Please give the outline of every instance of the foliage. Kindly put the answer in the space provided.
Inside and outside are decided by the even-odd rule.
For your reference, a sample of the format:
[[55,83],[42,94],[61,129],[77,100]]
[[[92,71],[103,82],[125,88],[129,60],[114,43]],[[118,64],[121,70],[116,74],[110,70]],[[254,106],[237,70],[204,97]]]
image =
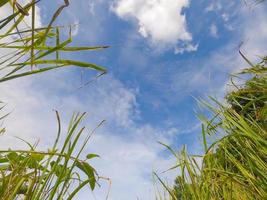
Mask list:
[[246,119],[254,119],[259,123],[267,130],[266,124],[267,106],[266,108],[267,94],[267,78],[266,74],[267,74],[266,66],[267,58],[263,58],[262,62],[254,66],[249,62],[252,67],[248,69],[243,70],[242,74],[254,74],[254,76],[249,80],[241,87],[235,86],[238,89],[228,94],[226,98],[232,109]]
[[[89,164],[89,160],[99,156],[96,154],[88,154],[85,159],[80,159],[86,145],[92,134],[86,136],[82,143],[80,143],[85,127],[79,128],[80,123],[86,114],[74,114],[69,124],[67,134],[63,136],[62,147],[59,142],[62,138],[60,120],[58,112],[56,113],[59,129],[53,147],[47,151],[38,151],[35,145],[32,145],[25,141],[29,145],[29,150],[0,150],[0,199],[6,200],[19,199],[50,199],[71,199],[77,195],[80,190],[87,186],[93,191],[98,180],[107,178],[98,176],[96,170]],[[61,52],[73,52],[99,50],[107,48],[109,46],[70,46],[72,39],[72,26],[54,26],[54,22],[61,13],[69,4],[69,0],[64,0],[64,4],[56,10],[47,26],[41,27],[36,27],[36,7],[40,0],[31,0],[28,4],[24,5],[19,4],[16,0],[0,0],[0,10],[4,7],[9,7],[14,11],[4,19],[0,19],[0,49],[4,51],[0,58],[0,83],[25,76],[41,73],[51,70],[73,66],[96,70],[102,74],[106,73],[106,69],[102,67],[88,62],[65,59],[61,57]],[[69,32],[68,37],[63,40],[62,32],[69,27]],[[7,117],[8,113],[0,115],[0,122]],[[31,17],[30,24],[26,23],[25,17]],[[5,129],[1,123],[0,134],[4,133]],[[4,109],[5,105],[1,102],[0,112]]]
[[[53,24],[63,9],[69,5],[68,0],[63,1],[65,4],[58,8],[52,17],[51,20],[47,26],[39,28],[35,26],[36,5],[40,0],[34,0],[24,6],[22,6],[15,1],[11,0],[1,2],[0,6],[10,3],[14,12],[9,16],[4,19],[0,20],[0,49],[7,49],[8,53],[1,56],[0,69],[1,74],[0,81],[1,82],[21,77],[44,72],[55,69],[73,66],[97,70],[103,73],[107,72],[104,68],[88,62],[64,59],[60,57],[60,52],[69,52],[88,51],[106,49],[109,46],[97,46],[93,47],[87,46],[68,46],[72,41],[71,25],[69,28],[69,36],[63,41],[61,41],[61,31],[67,27],[61,26],[53,26]],[[25,22],[24,18],[31,14],[32,18],[30,25]]]
[[[267,121],[267,100],[266,91],[267,85],[266,76],[267,71],[266,58],[263,58],[262,62],[256,65],[251,65],[251,67],[242,71],[239,76],[243,75],[250,76],[250,79],[240,86],[233,85],[237,88],[226,96],[229,106],[225,106],[213,99],[217,106],[213,106],[207,103],[205,104],[211,112],[213,116],[210,120],[204,120],[202,130],[205,154],[201,156],[193,156],[188,154],[185,148],[178,154],[171,150],[177,159],[178,164],[171,169],[178,168],[181,175],[176,178],[174,188],[167,187],[165,183],[161,182],[169,193],[171,199],[180,200],[199,200],[222,199],[245,200],[249,199],[254,200],[267,199],[267,138],[267,131],[266,127]],[[224,134],[224,137],[208,146],[207,143],[207,136],[218,133]]]
[[58,133],[52,149],[50,149],[46,152],[36,150],[35,146],[28,143],[30,150],[0,150],[0,168],[1,172],[0,185],[0,195],[1,199],[16,199],[19,197],[25,199],[71,199],[84,187],[88,185],[93,191],[97,182],[101,177],[98,176],[95,169],[88,163],[89,159],[96,157],[96,154],[88,154],[86,159],[82,160],[79,158],[92,134],[88,134],[82,144],[79,144],[80,139],[84,131],[85,127],[79,128],[79,124],[84,117],[85,113],[81,114],[74,114],[70,122],[67,133],[64,137],[63,145],[59,149],[59,143],[61,135],[61,130],[60,119],[57,112],[58,127]]

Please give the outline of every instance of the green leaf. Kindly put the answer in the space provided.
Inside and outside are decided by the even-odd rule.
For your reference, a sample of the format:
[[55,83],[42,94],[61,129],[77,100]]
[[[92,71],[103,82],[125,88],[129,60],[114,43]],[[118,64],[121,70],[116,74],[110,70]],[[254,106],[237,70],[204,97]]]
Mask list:
[[31,157],[33,158],[38,162],[42,161],[44,159],[45,155],[36,153],[34,154],[32,154]]
[[[94,46],[90,47],[84,46],[78,46],[76,47],[63,47],[57,50],[58,51],[74,52],[81,51],[100,50],[105,49],[110,47],[108,46]],[[2,46],[2,48],[13,49],[30,49],[31,46],[27,46],[23,45],[24,46],[14,45],[5,45],[7,46]],[[54,46],[36,46],[35,49],[38,50],[50,50],[56,47]],[[59,45],[58,43],[57,47]],[[30,37],[29,39],[31,39]]]
[[88,159],[96,158],[97,157],[101,157],[99,155],[95,154],[89,154],[85,157]]
[[21,157],[20,159],[19,156],[16,152],[10,152],[7,156],[8,160],[11,161],[15,161],[13,162],[20,161],[21,161]]
[[42,169],[42,165],[41,167],[40,162],[43,160],[44,156],[45,155],[40,154],[32,154],[32,156],[31,154],[27,163],[27,166],[32,169]]
[[4,157],[0,157],[0,163],[4,163],[8,162],[8,159]]
[[[76,61],[72,60],[65,60],[61,59],[63,60],[35,60],[33,64],[37,65],[40,64],[51,64],[64,65],[82,67],[86,68],[90,68],[101,71],[105,72],[107,70],[102,67],[98,66],[97,65],[85,62]],[[32,63],[30,62],[26,62],[22,63],[19,63],[11,65],[12,66],[16,66],[25,65],[23,66],[29,65]]]
[[0,7],[4,6],[9,0],[0,0]]
[[81,170],[88,176],[89,180],[89,184],[91,189],[94,190],[96,182],[95,176],[94,172],[95,174],[95,169],[87,163],[85,162],[83,162],[77,161],[76,164],[77,167]]

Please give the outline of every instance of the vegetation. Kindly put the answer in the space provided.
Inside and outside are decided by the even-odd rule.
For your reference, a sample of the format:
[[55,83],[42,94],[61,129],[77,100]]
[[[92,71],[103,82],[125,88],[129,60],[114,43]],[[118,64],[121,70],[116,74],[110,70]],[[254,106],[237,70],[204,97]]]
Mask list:
[[[228,105],[223,105],[214,99],[212,99],[216,106],[204,103],[211,113],[213,117],[209,120],[202,117],[203,121],[202,130],[205,154],[200,156],[189,155],[185,148],[178,154],[168,147],[177,159],[178,164],[171,169],[178,169],[181,175],[176,178],[174,187],[170,188],[156,175],[170,195],[171,199],[175,200],[228,199],[238,200],[257,199],[267,199],[267,144],[266,142],[267,136],[267,71],[266,58],[263,58],[262,62],[256,65],[252,65],[244,56],[241,52],[239,53],[247,60],[251,67],[242,71],[239,76],[243,75],[250,76],[250,79],[240,86],[233,83],[235,90],[229,93],[226,97]],[[208,146],[207,142],[207,138],[215,134],[225,135],[219,140],[214,142]]]
[[[53,26],[53,24],[64,8],[68,6],[69,4],[68,0],[64,0],[65,4],[57,9],[48,25],[44,27],[35,28],[35,6],[39,1],[32,1],[24,6],[19,5],[16,1],[10,0],[6,0],[1,2],[1,7],[9,3],[13,9],[13,13],[0,21],[0,48],[9,50],[7,54],[1,56],[1,73],[0,82],[6,81],[21,77],[44,72],[55,69],[71,66],[93,69],[105,73],[106,71],[104,68],[91,63],[61,58],[60,52],[70,52],[87,51],[98,50],[107,48],[107,46],[98,46],[94,47],[82,46],[73,47],[68,45],[72,42],[72,35],[71,31],[72,27]],[[65,28],[69,28],[69,37],[62,41],[61,42],[60,34]],[[31,15],[31,23],[30,25],[25,22],[24,17]]]
[[[99,156],[95,154],[87,154],[84,159],[79,158],[85,153],[83,151],[92,134],[88,134],[81,144],[80,139],[86,128],[79,128],[79,124],[83,119],[86,113],[80,114],[78,113],[73,115],[70,121],[67,133],[62,136],[61,124],[58,112],[56,110],[56,115],[58,123],[58,131],[56,139],[53,146],[46,152],[36,150],[36,145],[32,145],[25,141],[25,143],[29,146],[29,150],[17,150],[9,149],[0,151],[0,199],[4,200],[21,199],[71,199],[76,196],[81,189],[88,185],[93,191],[99,179],[107,179],[98,175],[96,171],[89,163],[91,159]],[[68,60],[61,57],[60,52],[70,52],[100,50],[108,47],[106,46],[98,46],[94,47],[82,46],[70,46],[72,41],[71,26],[66,27],[60,26],[53,26],[55,21],[65,7],[69,5],[68,0],[64,0],[64,5],[60,6],[53,15],[47,26],[43,27],[35,27],[36,4],[41,0],[33,0],[29,3],[25,5],[20,5],[16,0],[0,0],[0,8],[4,6],[12,8],[13,12],[5,18],[0,20],[0,48],[5,50],[5,54],[1,55],[0,62],[0,82],[8,81],[25,76],[41,73],[51,70],[72,66],[81,67],[96,70],[103,74],[107,71],[104,68],[91,63],[73,60]],[[61,33],[67,28],[69,29],[69,36],[62,42]],[[26,16],[31,16],[30,24],[25,21]],[[0,118],[1,122],[9,114],[3,114]],[[6,131],[4,127],[0,127],[0,133],[2,134]],[[5,105],[1,103],[3,105],[0,109],[2,112]]]
[[91,159],[99,156],[95,154],[88,154],[84,160],[79,159],[91,135],[89,133],[81,145],[79,142],[80,138],[84,131],[84,127],[79,128],[79,124],[83,118],[85,114],[74,114],[70,122],[67,133],[64,137],[63,145],[59,149],[59,143],[61,135],[60,119],[57,111],[58,129],[58,133],[53,147],[46,152],[37,151],[35,146],[28,143],[29,147],[29,150],[0,150],[0,167],[1,171],[0,188],[0,195],[1,199],[16,199],[19,197],[23,197],[23,199],[72,199],[81,189],[87,185],[90,186],[91,190],[94,190],[97,180],[104,177],[98,176],[95,169],[87,162]]
[[[267,57],[263,58],[261,63],[254,65],[240,52],[242,57],[249,63],[250,67],[242,71],[239,76],[245,75],[251,77],[243,85],[238,86],[232,82],[232,86],[236,89],[225,96],[228,104],[224,105],[212,98],[216,106],[204,103],[209,110],[213,117],[209,119],[201,117],[203,121],[202,127],[203,143],[205,151],[204,155],[189,155],[185,147],[178,153],[174,152],[169,146],[165,145],[177,159],[177,165],[169,170],[178,169],[180,174],[176,179],[174,187],[167,186],[156,173],[155,175],[166,190],[172,200],[215,200],[219,199],[246,200],[262,200],[267,199],[267,96]],[[84,149],[93,132],[86,135],[84,142],[80,140],[85,128],[79,126],[86,113],[77,113],[72,116],[66,134],[62,135],[60,116],[56,110],[56,117],[58,124],[58,132],[53,146],[47,151],[38,151],[36,146],[24,141],[28,146],[30,150],[0,150],[0,199],[4,200],[23,199],[71,199],[77,195],[80,190],[87,186],[93,191],[99,179],[109,180],[98,175],[96,171],[90,164],[90,159],[100,156],[90,153],[83,157]],[[0,82],[3,82],[60,68],[73,66],[96,70],[102,74],[106,73],[106,69],[102,67],[88,62],[65,59],[61,56],[61,52],[69,52],[101,50],[109,46],[98,46],[94,47],[82,46],[70,46],[72,39],[71,26],[53,26],[56,19],[69,4],[68,0],[64,0],[64,4],[56,10],[47,26],[41,27],[36,27],[35,17],[36,11],[36,4],[41,0],[33,0],[25,5],[20,5],[16,0],[0,0],[0,7],[10,6],[14,12],[0,20],[0,49],[6,49],[6,53],[0,57]],[[209,137],[215,134],[224,135],[221,139],[208,145]],[[66,39],[61,33],[69,28],[69,34]],[[3,113],[0,117],[0,122],[9,115]],[[31,16],[30,24],[25,21],[26,16]],[[5,128],[1,125],[0,134],[5,133]],[[0,112],[5,108],[4,104],[0,102],[4,106],[0,106]]]

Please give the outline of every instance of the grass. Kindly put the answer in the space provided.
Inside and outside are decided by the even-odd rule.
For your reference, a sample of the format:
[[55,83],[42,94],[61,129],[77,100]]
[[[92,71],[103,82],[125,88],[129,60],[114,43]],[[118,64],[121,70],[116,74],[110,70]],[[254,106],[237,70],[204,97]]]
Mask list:
[[[226,98],[228,105],[223,105],[216,100],[212,99],[216,106],[204,103],[212,115],[211,119],[205,119],[202,126],[203,146],[205,150],[205,154],[197,156],[188,154],[185,147],[179,154],[175,152],[169,146],[165,145],[177,159],[177,165],[172,168],[178,170],[181,175],[176,178],[174,187],[170,187],[165,184],[157,174],[156,176],[165,189],[169,194],[169,198],[164,199],[181,200],[215,200],[219,199],[234,200],[262,200],[267,199],[267,111],[267,72],[266,57],[261,62],[255,65],[249,62],[250,68],[243,70],[238,76],[245,75],[251,77],[242,86],[233,85],[236,89],[227,95]],[[207,144],[207,139],[215,134],[225,135],[220,139],[215,141],[210,145]],[[201,163],[197,161],[201,158]],[[241,55],[245,58],[242,52]]]
[[[266,56],[261,63],[254,65],[240,52],[241,56],[248,62],[250,68],[244,70],[237,76],[250,75],[250,79],[241,86],[232,85],[237,89],[226,96],[229,105],[223,105],[216,100],[212,99],[216,106],[205,103],[213,118],[203,120],[202,128],[203,146],[206,152],[202,155],[189,155],[185,146],[178,154],[167,145],[163,144],[177,158],[177,164],[169,170],[179,170],[180,174],[176,179],[174,187],[169,186],[155,173],[156,178],[164,188],[163,198],[160,193],[158,199],[187,200],[267,200],[267,89],[267,77]],[[81,141],[81,136],[85,134],[85,127],[80,127],[80,122],[85,118],[85,113],[77,113],[72,116],[66,134],[62,131],[59,113],[55,112],[58,125],[58,131],[54,143],[48,151],[38,151],[37,146],[24,141],[28,145],[29,150],[12,149],[0,150],[0,199],[5,200],[22,199],[26,200],[53,199],[73,199],[85,187],[94,190],[100,179],[109,180],[105,177],[101,177],[90,163],[92,159],[100,156],[90,153],[85,154],[84,149],[93,133],[86,133],[85,140]],[[62,52],[71,52],[103,50],[109,46],[71,46],[72,38],[72,26],[58,26],[54,25],[57,18],[69,4],[69,0],[64,0],[63,4],[57,9],[46,26],[36,28],[36,7],[40,0],[33,0],[24,6],[15,1],[9,0],[0,0],[0,7],[10,6],[14,12],[0,20],[0,49],[5,49],[6,53],[0,57],[0,83],[23,77],[46,72],[52,70],[73,66],[97,71],[101,75],[107,72],[105,68],[92,63],[79,60],[69,60],[62,57]],[[209,137],[219,133],[225,136],[209,145]],[[1,122],[7,117],[4,111],[5,105],[1,102],[0,112],[4,113],[0,117]],[[31,21],[28,25],[24,18],[31,14]],[[0,132],[2,134],[7,131],[1,123]],[[68,36],[64,38],[62,32],[69,30]],[[97,128],[103,123],[102,121]]]
[[[72,26],[52,26],[60,14],[69,4],[68,0],[65,0],[63,5],[58,8],[52,16],[50,21],[47,26],[41,27],[40,28],[35,26],[35,6],[40,1],[32,1],[24,6],[18,4],[10,0],[1,2],[1,7],[5,6],[9,3],[14,12],[9,16],[4,19],[0,20],[0,49],[7,49],[8,53],[1,55],[0,64],[0,74],[1,72],[0,82],[11,80],[25,76],[41,73],[52,70],[72,66],[86,68],[96,70],[102,74],[107,72],[104,67],[96,65],[92,63],[75,60],[67,60],[63,58],[60,53],[67,51],[72,52],[101,50],[109,47],[107,46],[70,46],[72,39]],[[64,30],[69,29],[68,37],[61,41],[62,31],[66,31]],[[31,12],[31,25],[27,24],[24,19]]]
[[[5,200],[22,199],[26,200],[35,199],[46,199],[50,200],[55,199],[63,199],[70,200],[77,196],[80,190],[86,188],[93,191],[101,178],[110,181],[107,178],[99,176],[96,171],[90,164],[90,160],[99,156],[96,154],[88,154],[82,158],[80,157],[85,154],[84,150],[93,132],[88,134],[81,141],[81,136],[85,134],[85,127],[79,127],[80,122],[84,119],[85,113],[81,114],[77,113],[72,116],[66,133],[62,134],[60,119],[58,112],[56,110],[56,116],[58,124],[58,132],[53,145],[48,151],[38,151],[37,146],[29,143],[23,140],[28,146],[30,150],[20,150],[16,149],[0,150],[0,199]],[[20,5],[17,1],[9,0],[0,0],[0,9],[4,6],[12,8],[13,12],[5,18],[0,20],[0,49],[7,52],[0,57],[0,83],[23,77],[46,72],[47,71],[73,66],[94,70],[100,73],[97,77],[106,73],[106,69],[95,64],[78,60],[70,60],[65,59],[61,56],[61,52],[69,52],[73,53],[83,51],[89,51],[102,50],[108,48],[108,46],[71,46],[72,38],[72,26],[54,26],[54,22],[61,13],[69,4],[69,0],[64,0],[64,4],[56,10],[47,26],[41,27],[36,27],[36,6],[40,0],[33,0],[25,5]],[[1,101],[0,111],[5,114],[0,115],[0,122],[9,115],[4,113],[4,105]],[[68,37],[63,40],[62,32],[67,30],[69,29]],[[0,132],[2,135],[7,131],[1,122]],[[30,24],[26,24],[25,17],[31,15],[31,20]],[[102,121],[97,128],[102,125]]]
[[[85,127],[79,128],[79,124],[83,119],[86,113],[78,114],[74,114],[70,121],[67,133],[62,136],[61,125],[58,111],[56,113],[58,124],[58,132],[53,147],[46,152],[36,150],[36,146],[26,142],[29,147],[29,150],[0,150],[0,167],[1,171],[0,188],[0,195],[1,199],[15,199],[19,198],[28,199],[72,199],[84,187],[88,185],[92,191],[94,190],[98,180],[106,178],[98,176],[96,171],[89,163],[90,160],[99,156],[95,154],[88,154],[82,159],[80,158],[87,143],[93,133],[89,133],[81,143],[80,137],[84,134]],[[63,143],[59,146],[59,141],[63,139]]]

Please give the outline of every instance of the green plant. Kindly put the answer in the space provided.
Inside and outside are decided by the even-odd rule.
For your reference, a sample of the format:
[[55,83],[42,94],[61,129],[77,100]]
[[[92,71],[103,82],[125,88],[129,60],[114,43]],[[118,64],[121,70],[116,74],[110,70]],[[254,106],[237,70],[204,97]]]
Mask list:
[[[46,152],[36,150],[36,146],[27,143],[30,149],[28,150],[0,150],[0,169],[1,174],[0,183],[0,199],[16,199],[19,197],[25,199],[72,199],[84,187],[88,185],[93,191],[99,179],[104,178],[99,176],[94,168],[89,163],[90,159],[100,156],[93,154],[87,154],[84,160],[80,159],[84,149],[93,132],[87,135],[81,144],[79,142],[86,127],[79,128],[79,125],[86,113],[73,115],[68,127],[67,134],[63,136],[62,146],[59,142],[60,142],[62,135],[60,119],[57,111],[58,133],[54,143],[53,147]],[[102,121],[99,126],[103,123]]]
[[[106,73],[106,69],[97,65],[87,62],[65,59],[60,57],[60,52],[70,52],[87,51],[106,49],[109,46],[97,46],[93,47],[87,46],[69,46],[72,41],[72,35],[71,31],[72,27],[68,25],[69,31],[69,37],[62,41],[60,40],[61,31],[67,27],[61,26],[53,26],[53,24],[64,8],[68,6],[69,4],[68,0],[64,0],[64,4],[56,10],[47,26],[38,28],[35,27],[35,9],[36,5],[40,0],[34,0],[24,6],[19,5],[16,1],[10,0],[3,0],[0,5],[1,7],[9,3],[13,9],[14,13],[0,21],[0,44],[0,49],[9,49],[9,52],[1,56],[0,65],[0,69],[1,75],[0,82],[6,81],[25,76],[31,75],[69,66],[73,66],[97,70],[102,73]],[[27,24],[24,19],[30,13],[32,17],[31,24]]]
[[[188,154],[185,148],[179,153],[174,152],[169,146],[165,145],[173,154],[177,159],[177,165],[170,169],[178,169],[181,175],[176,178],[174,187],[170,188],[157,176],[164,187],[169,193],[170,199],[177,200],[201,200],[220,199],[245,200],[249,199],[254,200],[262,200],[267,198],[267,142],[266,144],[267,134],[266,126],[267,115],[266,111],[267,107],[267,103],[266,93],[267,83],[266,79],[267,75],[267,71],[266,58],[263,58],[262,62],[256,65],[251,63],[241,54],[250,64],[250,68],[243,70],[239,76],[245,74],[246,76],[250,75],[250,79],[240,86],[232,85],[237,88],[226,96],[229,105],[223,105],[216,100],[212,99],[216,106],[204,103],[211,113],[213,117],[209,120],[202,117],[203,121],[202,130],[203,140],[203,144],[205,151],[204,155],[194,156]],[[220,139],[215,141],[208,147],[207,138],[211,135],[218,134],[225,136]]]
[[[82,143],[80,143],[85,127],[79,128],[80,123],[86,114],[74,114],[71,120],[66,134],[62,136],[60,120],[58,112],[56,113],[58,124],[58,133],[56,139],[52,148],[47,151],[38,151],[35,145],[32,145],[25,141],[29,147],[29,150],[0,150],[0,199],[6,200],[21,199],[50,199],[71,199],[77,195],[80,190],[87,186],[93,191],[99,179],[107,179],[98,175],[96,171],[89,163],[90,159],[100,156],[93,154],[87,154],[84,159],[79,158],[84,154],[84,149],[92,134],[87,134]],[[98,77],[106,73],[106,69],[97,65],[87,62],[65,59],[61,57],[60,52],[71,52],[99,50],[107,48],[109,46],[97,46],[93,47],[85,46],[70,46],[72,39],[71,26],[66,27],[53,25],[56,19],[69,4],[69,0],[64,0],[64,4],[56,10],[47,26],[41,27],[36,27],[35,23],[36,5],[41,0],[33,0],[25,5],[21,5],[15,0],[0,0],[0,10],[5,6],[11,6],[13,13],[0,20],[0,49],[5,49],[8,51],[0,57],[0,83],[22,77],[45,72],[51,70],[72,66],[96,70],[101,73]],[[67,28],[69,28],[69,35],[66,39],[62,41],[61,32]],[[31,21],[29,25],[25,21],[25,17],[31,14]],[[0,122],[9,115],[3,113],[0,118]],[[0,134],[6,131],[1,122]],[[4,106],[1,106],[0,111],[3,111]]]

